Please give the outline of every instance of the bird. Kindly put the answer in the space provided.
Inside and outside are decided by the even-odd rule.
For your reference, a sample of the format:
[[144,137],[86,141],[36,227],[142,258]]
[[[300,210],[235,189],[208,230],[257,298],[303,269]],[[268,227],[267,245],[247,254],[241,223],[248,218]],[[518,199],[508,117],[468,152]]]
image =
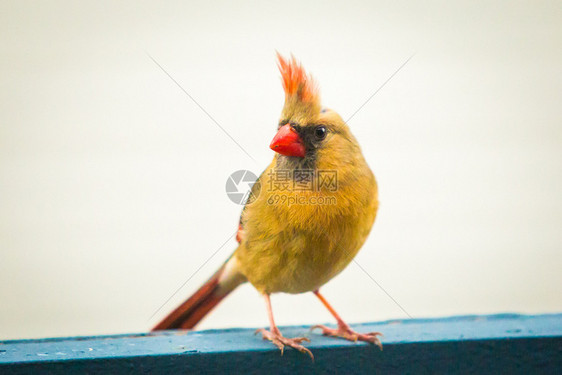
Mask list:
[[329,311],[337,321],[337,329],[318,324],[310,329],[320,329],[323,335],[370,343],[382,348],[380,332],[358,333],[351,328],[328,302],[319,289],[346,268],[366,241],[375,220],[379,204],[377,182],[362,153],[360,146],[342,117],[333,110],[322,106],[317,82],[292,54],[288,59],[277,53],[277,61],[285,96],[277,131],[269,147],[275,153],[272,161],[252,186],[246,203],[242,210],[236,235],[238,246],[222,266],[190,297],[154,327],[154,331],[170,329],[192,329],[222,300],[240,285],[249,282],[265,299],[270,328],[257,330],[264,340],[269,340],[283,352],[286,346],[315,357],[302,343],[311,341],[306,337],[285,338],[275,323],[270,297],[274,293],[298,294],[312,292]]

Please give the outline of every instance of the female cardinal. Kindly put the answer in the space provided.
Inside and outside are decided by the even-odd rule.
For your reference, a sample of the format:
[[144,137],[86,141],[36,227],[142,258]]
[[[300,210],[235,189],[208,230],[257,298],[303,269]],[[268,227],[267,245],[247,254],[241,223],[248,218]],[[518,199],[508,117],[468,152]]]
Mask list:
[[354,341],[366,341],[382,347],[377,332],[362,334],[354,332],[340,317],[319,292],[319,288],[343,270],[355,256],[365,241],[374,222],[378,206],[376,181],[362,154],[358,143],[341,117],[332,110],[322,109],[317,86],[294,57],[287,59],[278,54],[278,62],[285,94],[285,101],[277,132],[269,147],[276,153],[271,163],[253,186],[250,196],[242,212],[237,235],[238,247],[227,261],[200,289],[156,326],[154,330],[181,328],[191,329],[225,297],[242,283],[248,281],[265,297],[271,330],[260,329],[264,339],[269,340],[282,351],[285,345],[312,355],[301,343],[309,340],[303,337],[285,338],[275,324],[269,295],[276,292],[293,293],[313,292],[337,320],[338,329],[318,325],[324,335],[340,337]]

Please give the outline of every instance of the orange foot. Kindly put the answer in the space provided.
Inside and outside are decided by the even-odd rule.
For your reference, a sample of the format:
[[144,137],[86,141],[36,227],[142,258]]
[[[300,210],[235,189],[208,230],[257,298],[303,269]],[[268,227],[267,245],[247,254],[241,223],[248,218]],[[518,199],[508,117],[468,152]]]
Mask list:
[[379,332],[372,332],[365,334],[358,333],[354,331],[347,325],[340,325],[337,329],[333,329],[322,325],[316,325],[311,328],[311,330],[318,328],[322,329],[322,334],[326,336],[339,337],[343,338],[350,341],[362,341],[371,343],[377,346],[382,350],[382,344],[378,337],[383,335]]
[[269,340],[280,349],[282,355],[283,355],[285,346],[288,346],[300,351],[300,352],[308,354],[314,362],[314,357],[310,350],[300,344],[305,341],[310,342],[309,338],[303,337],[287,338],[283,336],[278,329],[274,329],[270,331],[262,328],[257,330],[256,333],[261,332],[264,340]]

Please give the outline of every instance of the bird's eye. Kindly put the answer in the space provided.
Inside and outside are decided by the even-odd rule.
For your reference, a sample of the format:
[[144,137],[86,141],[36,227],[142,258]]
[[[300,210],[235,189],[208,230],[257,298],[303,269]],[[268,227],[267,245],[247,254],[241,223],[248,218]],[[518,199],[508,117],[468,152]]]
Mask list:
[[315,132],[315,137],[319,140],[321,140],[325,138],[327,133],[327,130],[325,126],[317,126],[315,129],[314,134]]

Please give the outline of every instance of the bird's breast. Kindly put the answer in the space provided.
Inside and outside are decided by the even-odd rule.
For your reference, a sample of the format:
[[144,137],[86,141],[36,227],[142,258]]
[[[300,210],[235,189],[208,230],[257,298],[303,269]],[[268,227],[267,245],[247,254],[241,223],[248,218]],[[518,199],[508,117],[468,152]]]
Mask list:
[[242,271],[251,283],[260,291],[266,293],[280,292],[299,293],[315,290],[343,270],[356,254],[368,235],[374,220],[378,204],[376,186],[373,179],[372,183],[364,182],[362,186],[344,185],[333,191],[299,191],[295,190],[275,191],[262,190],[260,196],[245,210],[244,225],[245,238],[236,254],[240,262]]

